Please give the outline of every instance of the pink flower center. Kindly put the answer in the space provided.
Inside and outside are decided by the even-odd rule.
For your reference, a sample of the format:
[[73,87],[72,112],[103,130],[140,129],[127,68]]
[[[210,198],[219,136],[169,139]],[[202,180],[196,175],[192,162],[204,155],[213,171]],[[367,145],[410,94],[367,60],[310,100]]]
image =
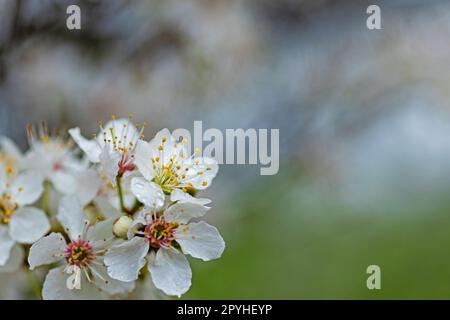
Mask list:
[[53,168],[52,168],[54,172],[61,171],[63,168],[62,164],[57,162],[58,163],[54,163],[53,166]]
[[166,222],[163,217],[153,221],[148,225],[146,227],[144,233],[145,236],[148,240],[151,246],[155,248],[164,247],[169,247],[175,238],[174,233],[178,225],[174,223]]
[[135,166],[133,162],[133,159],[128,152],[126,152],[122,154],[122,155],[118,165],[119,165],[119,169],[118,173],[120,176],[129,171],[131,171],[135,169]]
[[87,267],[91,263],[94,258],[94,255],[92,245],[88,242],[80,239],[80,240],[70,242],[67,246],[65,250],[65,256],[67,261],[70,265],[74,265],[80,267]]

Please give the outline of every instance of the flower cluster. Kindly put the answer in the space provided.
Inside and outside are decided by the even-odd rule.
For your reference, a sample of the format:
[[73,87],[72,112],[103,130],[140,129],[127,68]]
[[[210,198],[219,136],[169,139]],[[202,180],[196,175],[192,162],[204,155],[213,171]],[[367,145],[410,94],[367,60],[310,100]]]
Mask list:
[[198,191],[208,188],[218,171],[218,165],[214,159],[188,154],[185,141],[176,141],[168,129],[161,130],[148,142],[144,140],[144,126],[133,125],[132,118],[118,119],[113,118],[105,124],[99,123],[100,131],[91,139],[85,138],[77,127],[68,131],[69,135],[50,133],[44,124],[38,130],[28,127],[29,149],[25,154],[8,138],[0,137],[0,272],[13,271],[21,267],[25,261],[30,271],[35,269],[47,271],[41,290],[43,299],[91,299],[160,297],[164,295],[182,296],[190,287],[192,274],[186,255],[206,261],[220,258],[226,245],[217,229],[201,220],[208,210],[209,199],[195,197]]

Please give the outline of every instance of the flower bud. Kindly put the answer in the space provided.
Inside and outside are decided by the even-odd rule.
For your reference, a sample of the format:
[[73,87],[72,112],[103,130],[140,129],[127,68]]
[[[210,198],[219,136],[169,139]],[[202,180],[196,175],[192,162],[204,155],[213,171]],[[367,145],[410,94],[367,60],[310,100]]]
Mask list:
[[122,238],[126,238],[127,234],[128,231],[133,221],[133,219],[127,216],[122,216],[114,223],[113,228],[113,234],[117,237]]

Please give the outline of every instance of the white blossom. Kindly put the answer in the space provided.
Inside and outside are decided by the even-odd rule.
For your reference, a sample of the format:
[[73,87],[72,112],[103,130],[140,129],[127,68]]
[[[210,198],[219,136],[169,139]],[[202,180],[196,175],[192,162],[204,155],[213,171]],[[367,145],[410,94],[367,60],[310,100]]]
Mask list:
[[20,173],[14,172],[14,167],[4,163],[0,163],[0,267],[8,263],[11,251],[15,243],[30,244],[36,241],[48,232],[50,228],[50,224],[45,213],[40,209],[29,206],[38,200],[43,191],[43,176],[36,172],[30,171]]
[[[168,129],[161,130],[149,143],[143,140],[143,127],[139,129],[128,119],[111,118],[91,140],[84,138],[77,127],[69,130],[69,134],[84,153],[82,158],[72,142],[61,135],[50,134],[44,125],[36,132],[33,126],[28,128],[29,149],[23,153],[9,138],[0,136],[0,274],[18,273],[24,261],[28,261],[31,275],[37,273],[45,277],[42,287],[42,297],[49,300],[58,299],[161,298],[164,294],[180,296],[191,287],[192,272],[186,254],[205,261],[220,258],[225,248],[224,241],[216,228],[199,219],[210,209],[211,200],[194,196],[197,192],[208,187],[218,172],[216,160],[196,155],[190,156],[184,143],[175,141]],[[145,265],[149,272],[140,274]]]
[[214,159],[206,157],[190,156],[184,143],[177,142],[167,129],[163,129],[157,133],[155,137],[149,142],[142,140],[138,141],[135,152],[135,163],[143,178],[134,178],[131,184],[133,192],[139,201],[152,208],[159,209],[164,204],[164,193],[169,194],[174,190],[178,189],[186,191],[190,188],[198,190],[206,189],[211,183],[218,171],[218,164]]
[[30,250],[28,261],[31,269],[42,265],[62,262],[61,266],[49,272],[45,280],[43,288],[43,299],[98,299],[102,298],[101,292],[103,291],[109,294],[125,294],[132,291],[134,287],[134,282],[125,283],[110,278],[106,272],[106,268],[103,264],[103,257],[113,238],[112,232],[113,220],[107,220],[99,222],[89,227],[79,202],[75,197],[64,197],[61,202],[57,218],[69,236],[69,242],[66,241],[61,233],[52,233],[33,244]]
[[138,278],[139,272],[146,262],[155,287],[167,294],[179,296],[187,291],[191,285],[192,272],[185,256],[187,254],[205,261],[219,258],[226,247],[223,240],[216,228],[204,222],[188,222],[192,219],[203,216],[209,208],[201,204],[183,199],[170,206],[161,214],[154,211],[143,211],[136,218],[129,230],[129,240],[111,247],[105,257],[105,263],[108,269],[108,274],[113,278],[123,281],[132,281]]
[[134,170],[135,166],[134,161],[134,150],[139,139],[141,137],[143,128],[139,131],[129,119],[116,119],[114,118],[104,126],[100,124],[100,130],[95,139],[89,140],[82,136],[78,127],[70,129],[69,133],[78,145],[85,153],[89,160],[93,163],[99,163],[103,172],[112,184],[115,185],[117,176],[121,176],[129,172]]

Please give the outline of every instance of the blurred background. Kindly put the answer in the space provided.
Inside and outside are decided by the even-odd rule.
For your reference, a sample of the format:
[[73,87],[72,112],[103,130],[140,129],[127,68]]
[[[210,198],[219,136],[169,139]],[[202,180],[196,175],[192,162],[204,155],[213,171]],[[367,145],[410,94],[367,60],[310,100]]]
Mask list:
[[[204,128],[280,128],[280,172],[274,176],[259,176],[259,166],[223,165],[211,188],[201,194],[214,200],[207,220],[219,227],[228,246],[222,259],[206,263],[193,260],[193,287],[183,298],[309,299],[450,298],[450,35],[450,3],[446,1],[393,0],[376,2],[381,8],[382,30],[371,31],[366,28],[366,7],[375,1],[343,0],[151,1],[1,0],[0,5],[0,133],[14,139],[22,148],[26,147],[25,124],[46,120],[50,127],[80,126],[86,135],[96,132],[97,120],[107,120],[111,114],[125,117],[132,113],[137,121],[148,121],[147,137],[164,127],[192,129],[194,120],[202,120]],[[66,27],[66,7],[77,3],[81,9],[81,30],[70,31]],[[366,267],[373,264],[381,266],[381,290],[368,290],[366,286]],[[8,288],[26,280],[2,276],[0,297],[11,297],[15,293]]]

